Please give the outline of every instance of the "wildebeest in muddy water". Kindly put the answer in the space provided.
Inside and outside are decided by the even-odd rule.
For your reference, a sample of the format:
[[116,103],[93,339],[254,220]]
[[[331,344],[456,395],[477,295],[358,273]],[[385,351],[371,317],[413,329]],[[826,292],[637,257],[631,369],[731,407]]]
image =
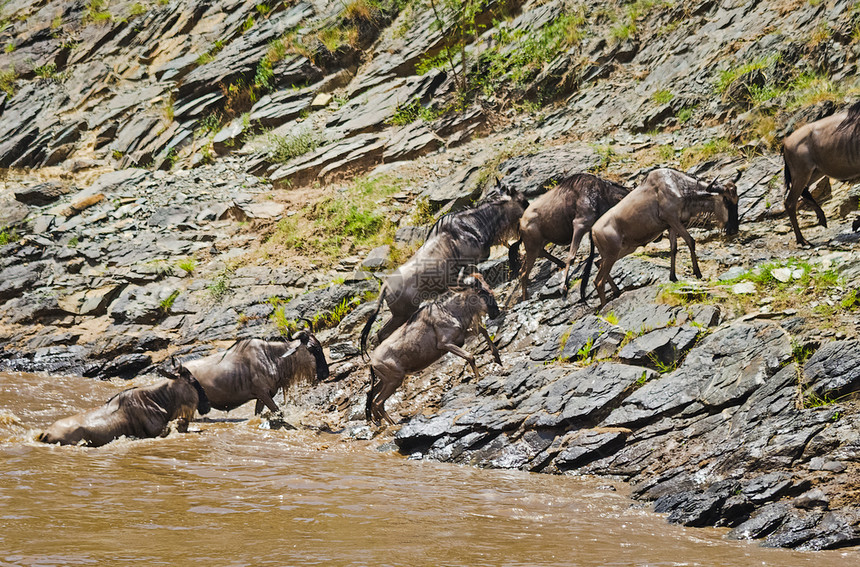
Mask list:
[[182,363],[204,388],[213,408],[229,411],[251,400],[256,400],[255,414],[261,413],[264,406],[276,414],[279,410],[273,399],[279,388],[283,390],[286,404],[286,392],[292,384],[313,379],[324,380],[329,376],[329,368],[321,345],[311,331],[303,330],[294,334],[291,340],[265,340],[253,338],[239,340],[223,353],[214,353],[206,357]]
[[204,391],[187,369],[179,367],[175,376],[152,385],[128,389],[113,397],[101,407],[58,420],[39,435],[38,440],[47,443],[59,443],[65,445],[83,444],[96,447],[104,445],[122,436],[138,438],[158,437],[167,433],[169,423],[177,419],[177,430],[185,432],[196,411],[204,415],[211,409]]

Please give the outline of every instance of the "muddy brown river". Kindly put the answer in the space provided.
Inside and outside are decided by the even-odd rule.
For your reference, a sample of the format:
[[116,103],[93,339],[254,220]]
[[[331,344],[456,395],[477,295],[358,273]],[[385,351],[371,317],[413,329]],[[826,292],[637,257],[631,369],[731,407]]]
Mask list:
[[191,433],[147,440],[119,440],[101,448],[47,446],[34,441],[38,429],[61,417],[98,405],[130,383],[100,382],[84,378],[0,373],[0,565],[186,565],[241,566],[250,565],[677,566],[860,566],[860,550],[807,553],[760,548],[754,543],[722,540],[724,530],[683,528],[669,525],[646,506],[630,500],[623,482],[613,485],[605,480],[486,470],[409,460],[393,452],[377,453],[376,443],[344,442],[337,436],[312,432],[261,429],[250,404],[228,415],[215,411],[211,421],[193,423]]

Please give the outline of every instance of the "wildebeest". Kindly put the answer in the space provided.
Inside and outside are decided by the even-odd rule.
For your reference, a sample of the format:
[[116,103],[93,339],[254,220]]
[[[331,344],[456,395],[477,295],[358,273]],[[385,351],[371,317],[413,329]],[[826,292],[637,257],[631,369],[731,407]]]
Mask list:
[[491,348],[496,362],[501,363],[499,353],[482,322],[482,318],[486,313],[492,318],[499,316],[499,308],[488,285],[478,273],[462,279],[463,290],[451,291],[419,309],[410,319],[379,344],[370,356],[370,371],[371,383],[366,406],[366,417],[368,421],[377,421],[381,418],[392,424],[394,423],[383,407],[385,402],[401,384],[406,374],[417,372],[427,367],[448,352],[461,357],[469,363],[476,377],[479,375],[474,356],[462,348],[469,331],[478,331]]
[[798,245],[809,245],[808,241],[802,236],[797,219],[797,208],[798,200],[801,196],[812,205],[820,225],[827,227],[825,214],[809,193],[809,186],[825,176],[842,181],[855,181],[860,179],[860,100],[844,111],[803,126],[785,138],[783,145],[785,196],[784,206],[790,220]]
[[274,413],[280,411],[272,398],[280,387],[286,391],[291,384],[303,379],[310,380],[314,375],[321,381],[329,376],[328,366],[320,343],[310,331],[302,330],[293,335],[290,341],[278,340],[270,341],[252,338],[238,340],[226,351],[183,363],[204,389],[213,408],[229,411],[251,400],[256,400],[255,414],[261,413],[264,406]]
[[417,311],[423,301],[430,299],[444,292],[455,283],[458,273],[463,269],[487,259],[492,246],[504,242],[515,234],[519,220],[528,205],[526,198],[518,191],[501,189],[473,208],[443,216],[429,230],[426,241],[407,262],[394,272],[386,277],[381,289],[376,309],[370,317],[361,334],[361,352],[365,354],[371,328],[385,300],[391,312],[391,317],[377,334],[377,339],[381,342],[402,325]]
[[[589,232],[596,220],[628,194],[630,190],[618,184],[587,173],[578,173],[570,176],[532,202],[523,214],[519,222],[520,240],[512,245],[509,257],[512,271],[519,274],[523,301],[528,297],[527,289],[531,270],[538,257],[545,257],[564,269],[564,287],[567,291],[570,265],[585,234]],[[565,263],[545,250],[546,242],[562,245],[570,244],[570,250]],[[591,262],[586,262],[581,285],[581,295],[583,299]],[[525,258],[521,268],[517,267],[518,261],[517,252],[520,241],[524,246]]]
[[668,229],[671,254],[670,281],[677,281],[675,270],[678,235],[684,240],[690,250],[694,275],[698,278],[702,277],[697,261],[694,241],[687,230],[690,221],[713,217],[724,228],[727,234],[736,234],[738,230],[738,198],[734,180],[719,184],[716,178],[709,184],[677,170],[665,168],[651,171],[640,185],[601,217],[592,227],[592,237],[601,257],[601,263],[594,281],[600,300],[601,307],[606,303],[605,284],[609,283],[617,296],[620,291],[610,274],[614,263],[637,248],[655,240],[663,231]]
[[186,369],[179,367],[177,376],[148,386],[132,388],[119,393],[100,407],[58,420],[39,435],[38,440],[47,443],[76,444],[80,443],[95,447],[104,445],[122,436],[141,438],[157,437],[167,433],[169,421],[178,420],[177,429],[182,432],[187,431],[188,422],[192,420],[196,409],[202,416],[210,410],[209,402],[200,385]]

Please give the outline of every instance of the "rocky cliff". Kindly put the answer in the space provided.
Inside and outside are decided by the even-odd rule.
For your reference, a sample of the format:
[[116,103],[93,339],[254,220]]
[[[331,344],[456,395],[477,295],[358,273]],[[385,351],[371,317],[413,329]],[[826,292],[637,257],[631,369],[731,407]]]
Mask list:
[[[331,381],[301,392],[297,425],[342,432],[344,439],[371,436],[416,458],[558,473],[615,475],[633,483],[635,493],[678,524],[731,526],[729,537],[762,538],[767,545],[821,549],[860,543],[860,509],[857,504],[860,416],[854,396],[860,386],[857,308],[860,256],[853,224],[860,186],[820,183],[814,190],[831,224],[813,228],[814,216],[801,212],[803,231],[816,247],[799,250],[783,215],[781,138],[803,123],[831,114],[857,96],[860,8],[855,2],[745,1],[528,2],[483,0],[314,2],[45,0],[0,7],[0,164],[3,168],[0,300],[3,369],[70,373],[117,380],[151,371],[169,355],[197,357],[245,336],[266,336],[291,329],[302,316],[314,319],[333,363]],[[561,298],[559,273],[538,262],[529,301],[514,304],[489,326],[503,354],[501,367],[480,349],[480,380],[449,357],[409,379],[387,405],[403,426],[373,433],[362,421],[367,374],[357,354],[357,334],[373,306],[378,274],[408,258],[434,217],[475,203],[495,177],[534,198],[570,172],[591,171],[632,185],[657,164],[675,167],[709,178],[739,173],[741,233],[731,241],[707,229],[695,232],[705,280],[667,286],[668,244],[658,241],[615,266],[624,294],[598,312],[592,295],[584,306]],[[513,291],[501,258],[481,266],[503,300]]]

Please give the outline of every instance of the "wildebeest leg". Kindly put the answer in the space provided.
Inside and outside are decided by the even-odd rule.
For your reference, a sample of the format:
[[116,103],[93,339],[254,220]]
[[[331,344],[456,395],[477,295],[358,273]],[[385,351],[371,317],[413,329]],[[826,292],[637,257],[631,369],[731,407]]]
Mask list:
[[528,299],[528,290],[529,276],[536,260],[540,253],[540,249],[545,242],[539,237],[528,237],[524,236],[522,241],[524,246],[524,261],[520,273],[520,282],[523,302]]
[[570,249],[564,267],[563,288],[565,297],[567,295],[569,282],[568,281],[570,266],[579,247],[582,239],[588,230],[583,220],[581,219],[576,219],[573,223],[573,236]]
[[551,261],[558,267],[562,270],[565,266],[565,263],[561,260],[550,253],[545,249],[542,248],[540,252],[540,256]]
[[[672,236],[671,231],[674,230],[676,234],[681,236],[681,237],[687,245],[690,251],[694,275],[699,279],[701,279],[702,275],[699,268],[695,251],[695,241],[683,225],[677,220],[669,221],[670,227],[670,240],[672,240]],[[677,245],[675,242],[675,249],[677,249]],[[673,255],[673,266],[674,264],[674,253]],[[675,274],[673,269],[673,272],[670,276]],[[676,282],[676,279],[671,280]]]
[[280,410],[274,402],[271,396],[266,392],[257,392],[257,401],[255,405],[255,415],[261,414],[264,404],[272,413],[279,413]]
[[811,194],[808,187],[802,191],[801,195],[808,204],[812,206],[817,216],[818,224],[826,228],[827,227],[827,223],[825,215],[823,211]]
[[670,227],[668,236],[670,245],[670,282],[677,282],[676,269],[677,241],[678,235],[674,230]]
[[808,192],[808,186],[812,179],[813,175],[813,171],[791,172],[788,161],[785,162],[785,180],[786,190],[784,203],[784,207],[789,218],[798,245],[803,246],[811,246],[808,240],[805,239],[801,233],[797,217],[798,199],[804,192]]
[[394,421],[384,409],[384,403],[396,390],[402,382],[404,376],[387,376],[383,375],[379,382],[380,386],[371,403],[371,413],[374,420],[378,422],[379,417],[386,420],[389,424],[394,425]]
[[499,352],[495,344],[492,340],[486,328],[481,324],[477,325],[478,330],[485,340],[490,347],[496,362],[501,365],[502,364]]
[[439,345],[441,349],[461,357],[469,363],[476,378],[481,378],[476,365],[474,356],[457,345],[448,343]]

